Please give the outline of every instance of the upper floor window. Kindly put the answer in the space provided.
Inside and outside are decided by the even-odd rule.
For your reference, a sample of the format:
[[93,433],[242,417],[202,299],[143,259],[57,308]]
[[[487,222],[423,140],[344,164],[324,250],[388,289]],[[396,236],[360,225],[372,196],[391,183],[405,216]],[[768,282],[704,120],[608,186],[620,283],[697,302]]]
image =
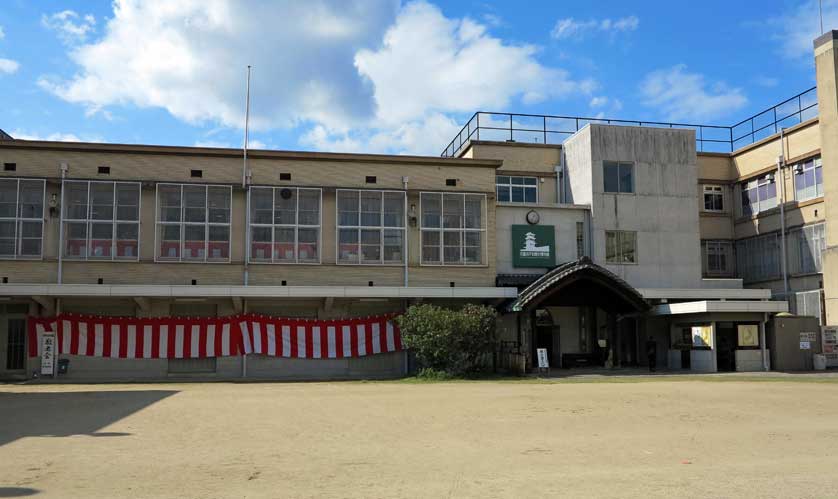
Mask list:
[[276,263],[320,263],[321,190],[316,188],[258,187],[251,187],[250,192],[250,259],[255,262]]
[[703,270],[704,275],[711,276],[724,276],[733,274],[733,246],[731,241],[725,240],[708,240],[702,242]]
[[64,246],[62,250],[66,258],[75,259],[131,260],[138,260],[139,253],[140,182],[113,182],[68,180],[63,182],[62,221],[64,228]]
[[158,261],[230,262],[230,227],[232,188],[228,186],[197,184],[168,184],[162,183],[157,185],[157,245],[156,256]]
[[403,264],[405,260],[405,191],[337,190],[337,213],[338,263],[343,264]]
[[804,274],[822,272],[822,253],[826,247],[825,223],[820,223],[802,227],[788,232],[787,243],[789,252],[789,273],[794,274]]
[[724,212],[724,189],[722,186],[712,185],[703,185],[703,195],[704,211],[711,212]]
[[538,198],[538,179],[534,177],[506,176],[496,176],[496,184],[497,202],[536,203]]
[[0,258],[42,258],[43,243],[45,181],[32,179],[0,179]]
[[637,233],[634,231],[625,231],[615,230],[613,231],[606,231],[606,262],[612,264],[630,264],[637,263]]
[[486,229],[484,212],[485,208],[485,195],[477,194],[432,193],[420,193],[421,213],[421,263],[432,265],[479,265],[484,263],[484,234]]
[[741,183],[741,198],[742,202],[741,207],[743,216],[748,216],[754,214],[773,208],[777,206],[777,187],[775,181],[774,173],[769,173],[755,179]]
[[774,279],[780,277],[781,260],[780,241],[779,233],[770,233],[764,235],[736,241],[736,267],[738,275],[746,282]]
[[795,186],[796,200],[801,201],[823,196],[822,167],[822,161],[820,157],[816,157],[797,164],[794,166],[794,182]]
[[609,193],[634,193],[633,163],[604,161],[603,164],[604,188],[604,192]]

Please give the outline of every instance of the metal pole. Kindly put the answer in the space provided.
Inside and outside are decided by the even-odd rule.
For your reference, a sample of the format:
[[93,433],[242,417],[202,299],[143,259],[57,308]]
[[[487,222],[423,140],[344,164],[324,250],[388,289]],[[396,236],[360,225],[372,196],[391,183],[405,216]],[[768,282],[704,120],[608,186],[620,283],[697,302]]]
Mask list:
[[249,130],[250,90],[251,66],[247,65],[246,102],[245,125],[243,148],[243,158],[242,185],[246,199],[245,225],[244,258],[243,284],[247,286],[249,282],[250,222],[250,203],[248,173],[248,152]]
[[766,342],[766,326],[768,319],[768,313],[764,313],[763,321],[760,322],[760,341],[762,357],[764,371],[769,371],[769,363],[767,347]]
[[60,163],[61,177],[60,197],[58,205],[59,229],[58,267],[57,270],[57,284],[62,284],[63,280],[63,254],[64,228],[63,224],[64,182],[68,168],[66,163]]
[[785,163],[784,146],[784,128],[780,129],[780,137],[781,153],[778,157],[777,164],[777,175],[775,181],[780,184],[778,191],[780,210],[781,240],[781,258],[784,289],[784,296],[787,301],[788,299],[789,288],[788,284],[787,261],[785,211],[784,212],[785,192],[785,182],[783,176],[782,168]]

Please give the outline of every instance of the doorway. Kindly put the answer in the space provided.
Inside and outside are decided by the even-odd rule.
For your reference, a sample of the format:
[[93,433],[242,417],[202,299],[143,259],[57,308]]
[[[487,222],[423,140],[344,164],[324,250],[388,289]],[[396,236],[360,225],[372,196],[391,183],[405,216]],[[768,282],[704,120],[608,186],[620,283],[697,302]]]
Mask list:
[[5,367],[6,371],[23,371],[25,367],[26,354],[25,350],[26,330],[26,323],[25,319],[19,318],[11,318],[7,320],[6,351],[6,358]]
[[732,327],[717,327],[716,333],[717,343],[717,370],[721,372],[731,372],[736,370],[736,358],[737,338],[735,329]]

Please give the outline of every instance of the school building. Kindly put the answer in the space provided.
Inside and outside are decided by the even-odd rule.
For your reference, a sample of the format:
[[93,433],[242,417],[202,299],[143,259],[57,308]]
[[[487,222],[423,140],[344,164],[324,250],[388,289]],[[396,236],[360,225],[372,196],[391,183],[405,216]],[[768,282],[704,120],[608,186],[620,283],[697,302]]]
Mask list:
[[655,341],[658,367],[706,372],[770,370],[774,316],[785,312],[816,317],[822,324],[838,324],[838,31],[832,31],[814,41],[817,86],[732,126],[667,123],[477,112],[439,157],[249,150],[165,146],[26,141],[0,136],[0,378],[31,378],[41,371],[44,338],[53,335],[55,360],[68,367],[65,379],[265,378],[294,379],[393,377],[410,368],[391,318],[415,302],[451,306],[477,301],[498,308],[500,347],[494,359],[503,367],[533,370],[538,347],[546,349],[552,367],[644,366],[647,340]]

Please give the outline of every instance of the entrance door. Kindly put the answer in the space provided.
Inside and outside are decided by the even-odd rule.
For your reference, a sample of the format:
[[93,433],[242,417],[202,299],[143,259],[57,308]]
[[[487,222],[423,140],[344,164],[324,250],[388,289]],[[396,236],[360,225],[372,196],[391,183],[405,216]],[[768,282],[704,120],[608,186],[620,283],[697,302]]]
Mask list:
[[7,326],[6,359],[5,369],[8,371],[23,371],[25,367],[25,319],[18,318],[8,319]]
[[716,332],[717,342],[717,371],[736,371],[736,366],[735,356],[737,339],[735,329],[724,329],[718,328]]

